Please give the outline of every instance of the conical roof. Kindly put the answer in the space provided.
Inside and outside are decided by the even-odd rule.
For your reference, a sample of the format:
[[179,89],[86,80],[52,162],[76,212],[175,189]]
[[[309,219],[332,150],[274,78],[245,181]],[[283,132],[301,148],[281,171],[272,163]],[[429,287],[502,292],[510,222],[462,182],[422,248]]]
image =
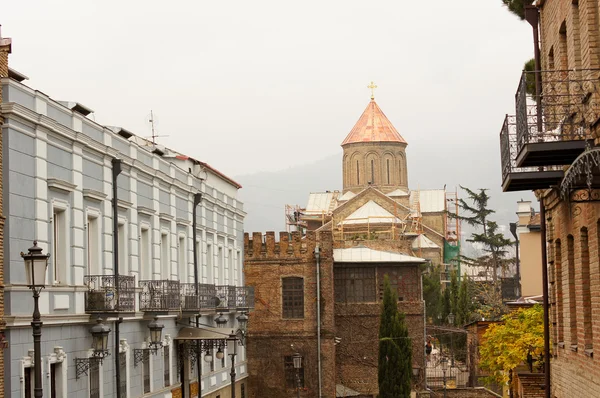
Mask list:
[[351,131],[342,143],[342,146],[353,143],[366,142],[395,142],[407,144],[406,142],[398,132],[373,99],[372,99],[363,113]]

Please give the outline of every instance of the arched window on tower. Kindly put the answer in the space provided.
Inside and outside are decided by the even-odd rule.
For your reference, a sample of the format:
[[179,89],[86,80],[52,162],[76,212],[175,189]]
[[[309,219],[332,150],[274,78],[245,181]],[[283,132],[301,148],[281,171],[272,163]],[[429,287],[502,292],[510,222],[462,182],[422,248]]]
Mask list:
[[375,184],[375,180],[374,178],[375,174],[374,167],[374,161],[375,160],[371,159],[371,179],[370,183],[374,185]]
[[357,181],[357,185],[360,185],[360,177],[359,166],[359,162],[357,159],[356,164],[356,171]]
[[390,183],[390,161],[388,158],[386,161],[387,181],[388,186]]

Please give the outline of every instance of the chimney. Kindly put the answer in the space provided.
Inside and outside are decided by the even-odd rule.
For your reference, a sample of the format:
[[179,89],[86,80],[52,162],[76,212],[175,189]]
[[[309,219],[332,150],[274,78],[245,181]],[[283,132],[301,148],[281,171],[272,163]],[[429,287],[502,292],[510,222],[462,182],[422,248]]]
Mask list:
[[516,213],[518,217],[519,221],[518,222],[518,226],[527,226],[532,215],[533,209],[531,206],[531,201],[526,201],[522,200],[517,202],[518,207]]

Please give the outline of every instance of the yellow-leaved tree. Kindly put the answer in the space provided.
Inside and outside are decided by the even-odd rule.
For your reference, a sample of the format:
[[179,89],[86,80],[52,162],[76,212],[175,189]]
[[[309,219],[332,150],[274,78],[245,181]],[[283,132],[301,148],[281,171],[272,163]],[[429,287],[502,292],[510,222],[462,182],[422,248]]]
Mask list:
[[543,334],[543,308],[539,304],[527,309],[521,309],[502,316],[503,323],[491,324],[484,336],[484,341],[480,347],[480,367],[489,373],[489,380],[498,383],[505,383],[509,381],[510,371],[523,363],[528,363],[531,369],[532,365],[540,366],[543,362],[544,339]]

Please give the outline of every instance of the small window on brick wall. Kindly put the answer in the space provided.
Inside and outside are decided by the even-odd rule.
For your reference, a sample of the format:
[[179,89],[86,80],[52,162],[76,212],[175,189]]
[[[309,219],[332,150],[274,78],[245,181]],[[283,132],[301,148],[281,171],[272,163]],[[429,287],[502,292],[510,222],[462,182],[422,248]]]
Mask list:
[[287,277],[282,279],[282,313],[284,318],[304,318],[304,279],[300,277]]
[[334,269],[334,290],[336,302],[377,302],[376,294],[375,267],[340,267]]
[[560,240],[556,240],[555,245],[555,261],[556,283],[556,288],[555,292],[556,296],[557,318],[558,328],[558,342],[564,342],[564,311],[563,313],[564,303],[563,269],[562,258],[562,246]]
[[304,388],[304,359],[302,362],[302,366],[298,371],[298,375],[300,379],[299,383],[297,381],[297,377],[296,370],[293,364],[293,356],[284,356],[284,368],[285,374],[286,388],[291,389],[296,389],[298,383],[300,388]]
[[581,267],[582,279],[581,283],[583,303],[583,315],[584,337],[585,350],[589,350],[593,349],[592,311],[591,289],[590,282],[590,266],[589,257],[588,234],[587,228],[583,227],[580,232]]
[[576,303],[575,276],[574,239],[572,235],[567,236],[567,249],[568,271],[568,287],[570,328],[570,344],[574,346],[578,345],[577,332],[577,313],[578,309]]

